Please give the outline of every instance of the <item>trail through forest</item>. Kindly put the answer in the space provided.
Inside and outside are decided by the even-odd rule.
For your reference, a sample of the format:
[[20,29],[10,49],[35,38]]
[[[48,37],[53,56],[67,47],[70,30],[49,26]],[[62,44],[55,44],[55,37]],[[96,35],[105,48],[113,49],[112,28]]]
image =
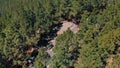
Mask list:
[[[62,34],[70,28],[72,32],[72,29],[74,29],[79,25],[76,25],[72,22],[66,21],[62,21],[61,23],[53,25],[50,27],[50,32],[45,34],[41,35],[41,38],[38,42],[38,44],[42,44],[42,46],[45,46],[46,50],[46,51],[51,57],[55,54],[52,49],[55,47],[56,43],[56,38],[60,35]],[[78,32],[78,27],[77,30]],[[74,33],[74,32],[73,31],[73,33]]]

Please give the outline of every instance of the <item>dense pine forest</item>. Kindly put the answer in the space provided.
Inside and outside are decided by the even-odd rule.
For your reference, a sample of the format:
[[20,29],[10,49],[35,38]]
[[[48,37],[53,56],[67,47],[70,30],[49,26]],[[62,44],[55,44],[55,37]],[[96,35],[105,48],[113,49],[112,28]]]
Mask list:
[[[120,68],[120,0],[0,0],[0,68]],[[62,21],[67,21],[72,22],[80,26],[78,33],[74,33],[69,29],[62,34],[56,37],[56,45],[53,47],[54,55],[51,57],[46,51],[47,46],[49,42],[48,41],[53,37],[55,32],[52,28],[56,27],[54,26],[60,27]],[[32,63],[33,65],[31,66],[24,61],[28,60],[32,56],[30,54],[26,54],[30,51],[27,51],[30,47],[38,49],[38,53],[35,57]]]

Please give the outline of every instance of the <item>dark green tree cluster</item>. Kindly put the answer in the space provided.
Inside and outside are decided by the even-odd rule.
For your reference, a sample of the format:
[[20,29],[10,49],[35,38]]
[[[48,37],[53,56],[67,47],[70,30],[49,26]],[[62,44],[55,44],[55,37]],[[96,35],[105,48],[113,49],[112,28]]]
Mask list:
[[[116,51],[120,45],[119,41],[120,37],[119,32],[120,34],[120,23],[119,19],[120,19],[119,15],[119,11],[120,11],[118,6],[120,5],[120,1],[116,0],[111,0],[107,1],[103,0],[95,0],[83,1],[81,0],[81,3],[79,0],[79,4],[81,5],[81,9],[79,6],[80,14],[81,18],[80,19],[80,29],[78,33],[76,35],[75,33],[76,39],[73,40],[74,43],[73,44],[77,42],[79,46],[78,45],[76,49],[80,52],[74,52],[77,54],[76,56],[80,55],[79,56],[77,60],[73,58],[62,58],[64,54],[71,55],[67,57],[70,57],[75,55],[67,52],[70,50],[64,49],[68,51],[66,51],[62,50],[66,47],[64,46],[67,45],[72,42],[67,42],[70,40],[74,39],[73,38],[72,36],[68,36],[72,34],[68,34],[64,36],[60,36],[59,40],[56,42],[61,44],[57,44],[55,48],[56,49],[55,52],[56,53],[54,57],[53,58],[53,63],[51,63],[51,68],[68,68],[72,66],[73,65],[76,68],[105,68],[109,62],[107,62],[107,59],[112,55],[117,55],[116,52],[118,51]],[[117,56],[113,62],[114,63],[112,67],[115,68],[119,68],[119,65],[116,65],[119,63],[117,59],[120,56]],[[65,63],[64,60],[68,60],[68,63]],[[65,37],[69,37],[69,40],[67,40],[67,38]],[[70,60],[74,60],[74,62],[73,64],[72,61]],[[67,46],[68,49],[71,47]],[[74,47],[76,46],[74,45],[73,45]],[[71,50],[74,51],[74,50],[75,49]],[[59,50],[60,48],[60,52]],[[71,66],[71,62],[72,64]]]
[[[88,12],[89,11],[84,12],[83,16],[82,14],[81,23],[81,28],[79,32],[81,48],[79,52],[80,52],[78,60],[80,62],[77,64],[75,64],[75,67],[77,68],[81,67],[79,68],[105,68],[108,63],[107,60],[108,57],[109,59],[110,55],[116,55],[116,50],[120,45],[118,41],[119,41],[120,35],[119,36],[120,31],[119,28],[120,30],[119,14],[119,10],[118,5],[120,5],[119,1],[115,0],[113,1],[111,0],[107,5],[104,10],[98,10],[100,11],[96,13],[96,11]],[[117,65],[112,68],[119,68],[119,66]],[[114,61],[114,63],[117,63],[117,61]],[[109,68],[111,68],[110,66]]]
[[50,68],[71,68],[69,67],[73,66],[74,62],[74,60],[76,60],[78,56],[78,45],[79,47],[78,41],[74,41],[77,40],[76,36],[74,36],[74,34],[69,30],[67,31],[62,35],[60,35],[57,39],[58,43],[57,41],[55,48],[53,49],[55,53],[55,56],[53,58],[52,63],[50,63]]
[[[0,11],[0,46],[0,52],[2,56],[1,60],[5,59],[4,60],[6,61],[2,61],[0,62],[4,65],[1,66],[6,66],[7,68],[16,65],[22,64],[23,63],[19,60],[25,60],[23,59],[27,56],[23,53],[25,52],[22,52],[21,47],[26,45],[31,45],[32,42],[32,45],[36,45],[38,40],[39,40],[41,34],[44,33],[49,32],[49,28],[52,24],[57,23],[59,23],[54,20],[55,15],[52,13],[54,8],[52,6],[52,1],[48,1],[46,0],[42,1],[38,0],[34,1],[35,0],[24,0],[26,1],[20,0],[1,0],[0,3],[1,6]],[[41,45],[43,44],[38,44]]]
[[[55,54],[52,58],[50,65],[49,63],[50,68],[68,68],[72,67],[79,68],[105,68],[108,63],[107,64],[107,59],[108,59],[110,55],[115,55],[119,52],[117,52],[118,47],[120,47],[120,0],[0,0],[0,67],[5,68],[13,68],[17,66],[22,65],[23,68],[25,68],[22,62],[24,60],[28,58],[30,56],[25,54],[22,50],[22,46],[31,45],[38,46],[42,46],[42,44],[37,44],[42,35],[47,33],[50,32],[50,28],[51,26],[60,22],[63,20],[69,20],[74,21],[79,23],[80,27],[80,29],[77,34],[73,34],[70,30],[66,31],[63,35],[60,35],[57,39],[57,43],[53,50],[54,50]],[[45,53],[44,49],[41,48],[39,53],[34,64],[36,68],[45,68],[47,64],[47,62],[46,58],[48,58],[46,53]],[[113,68],[119,68],[119,56],[112,58],[114,59]]]

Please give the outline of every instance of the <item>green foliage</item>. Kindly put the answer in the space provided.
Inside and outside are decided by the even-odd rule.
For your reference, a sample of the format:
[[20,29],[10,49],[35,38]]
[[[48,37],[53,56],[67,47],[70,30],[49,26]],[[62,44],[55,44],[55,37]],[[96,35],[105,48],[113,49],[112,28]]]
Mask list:
[[[80,24],[80,29],[78,33],[77,34],[73,34],[70,30],[66,31],[64,34],[59,36],[56,41],[57,41],[57,45],[53,49],[55,53],[54,57],[52,57],[52,60],[50,64],[50,68],[68,68],[72,66],[76,68],[100,68],[105,67],[106,63],[106,59],[111,55],[116,52],[117,47],[120,47],[120,7],[120,1],[118,0],[0,0],[0,55],[2,56],[0,60],[0,65],[2,68],[6,67],[7,64],[9,67],[13,67],[15,65],[23,65],[21,60],[25,60],[25,59],[30,56],[24,54],[20,47],[25,45],[26,44],[31,44],[37,46],[37,42],[38,42],[39,38],[41,38],[41,34],[45,34],[49,32],[51,26],[60,22],[65,19],[66,20],[70,20],[77,19],[81,22],[77,22]],[[39,55],[37,57],[35,63],[35,68],[44,68],[48,65],[47,63],[48,59],[49,59],[47,54],[46,53],[45,54],[43,49],[40,49]],[[119,64],[118,59],[119,61],[119,56],[118,56],[114,58],[114,61],[113,68]],[[39,33],[37,33],[37,30],[39,30]],[[42,45],[43,44],[38,44],[38,45]]]
[[36,59],[34,64],[35,68],[47,68],[45,67],[47,62],[47,57],[48,59],[47,55],[43,49],[41,48],[39,51],[39,53]]
[[77,57],[78,52],[77,54],[76,51],[77,53],[77,49],[78,45],[76,40],[76,42],[74,41],[76,38],[77,37],[72,35],[75,35],[69,30],[67,31],[63,34],[58,37],[57,40],[57,44],[54,49],[55,55],[52,60],[52,63],[50,63],[50,68],[68,68],[73,65],[74,61]]

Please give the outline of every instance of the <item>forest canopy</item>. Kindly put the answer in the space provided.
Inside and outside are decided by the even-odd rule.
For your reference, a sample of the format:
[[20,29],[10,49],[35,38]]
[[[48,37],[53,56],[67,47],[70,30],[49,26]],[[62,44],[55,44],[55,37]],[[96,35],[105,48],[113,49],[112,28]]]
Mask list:
[[[31,55],[26,54],[23,49],[24,46],[28,46],[39,47],[39,52],[36,58],[35,57],[34,67],[37,68],[46,68],[49,64],[49,68],[118,68],[120,67],[119,62],[120,64],[119,58],[120,60],[120,0],[0,0],[0,67],[3,68],[27,68],[27,66],[23,64],[23,61],[28,59]],[[61,35],[58,36],[56,40],[56,46],[52,49],[55,53],[55,55],[49,60],[50,57],[45,51],[44,49],[45,45],[44,44],[38,43],[42,41],[40,40],[45,40],[44,36],[50,33],[51,31],[51,27],[58,24],[62,21],[64,21],[64,20],[73,22],[78,25],[80,25],[80,29],[79,30],[76,34],[72,33],[69,29]],[[50,61],[49,63],[48,60]]]

